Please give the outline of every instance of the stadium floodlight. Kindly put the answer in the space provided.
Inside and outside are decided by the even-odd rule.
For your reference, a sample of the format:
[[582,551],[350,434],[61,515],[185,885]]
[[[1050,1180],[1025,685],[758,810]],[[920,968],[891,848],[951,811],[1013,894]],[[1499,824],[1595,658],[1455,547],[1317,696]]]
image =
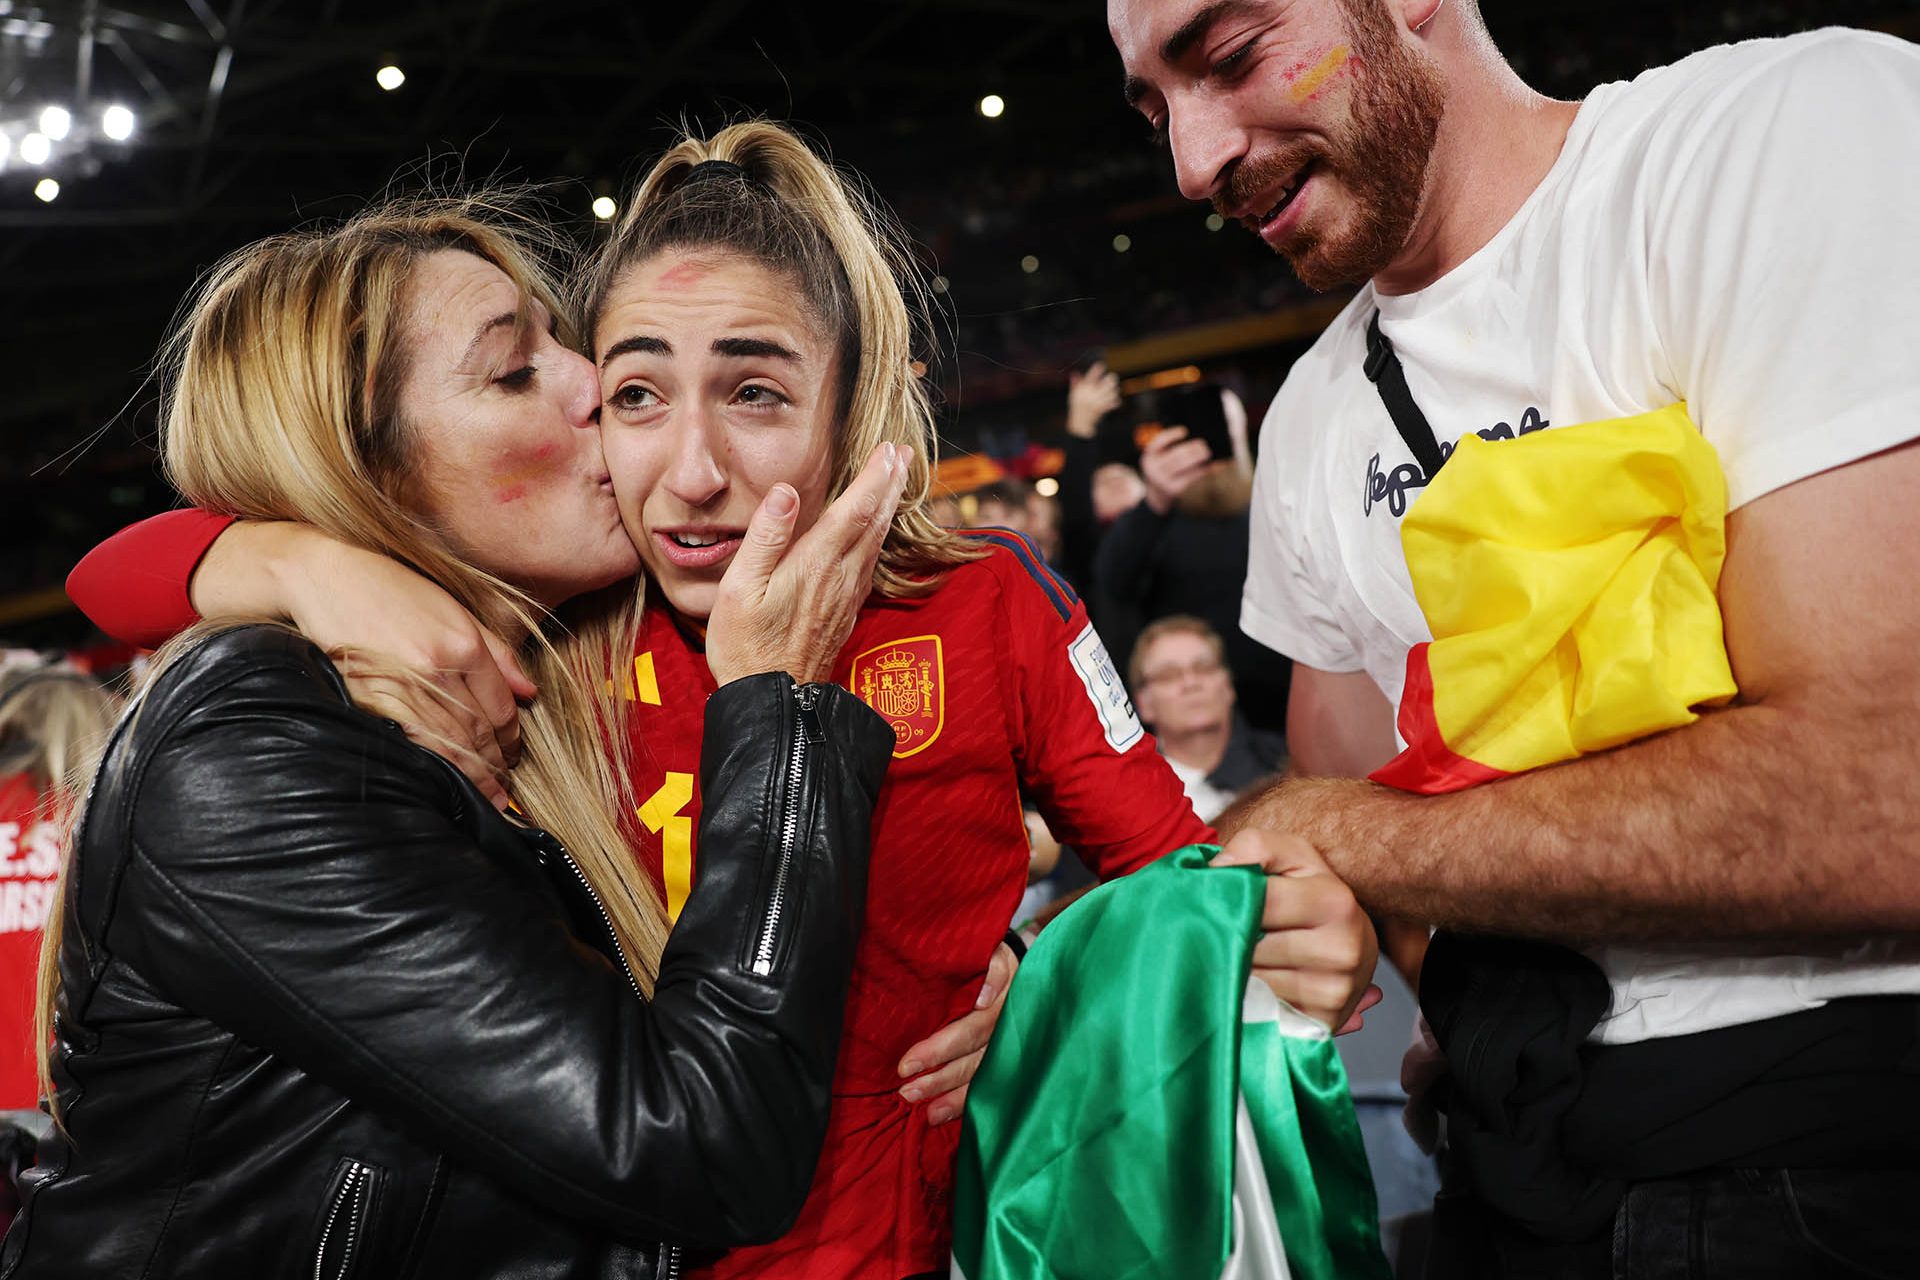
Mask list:
[[71,126],[71,115],[65,108],[58,106],[48,106],[42,112],[39,119],[39,131],[49,139],[57,141],[66,138]]
[[101,126],[103,134],[112,141],[123,142],[130,138],[136,126],[136,116],[132,110],[123,105],[115,104],[107,107],[102,113]]
[[37,132],[30,132],[22,137],[18,147],[19,158],[25,163],[37,166],[45,163],[51,153],[51,147],[47,137]]
[[51,203],[60,195],[60,184],[51,177],[41,179],[34,188],[34,193],[42,202]]
[[977,109],[982,116],[991,119],[996,119],[1002,116],[1005,110],[1005,100],[998,94],[987,94],[979,100]]
[[384,90],[391,92],[401,87],[406,82],[406,74],[396,65],[389,64],[379,68],[376,74],[376,83]]

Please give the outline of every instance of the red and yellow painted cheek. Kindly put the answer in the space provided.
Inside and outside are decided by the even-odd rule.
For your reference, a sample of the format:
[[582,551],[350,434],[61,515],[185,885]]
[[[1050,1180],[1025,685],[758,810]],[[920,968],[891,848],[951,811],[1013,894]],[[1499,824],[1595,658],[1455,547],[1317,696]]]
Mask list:
[[1310,100],[1338,81],[1351,75],[1358,62],[1349,45],[1341,43],[1324,50],[1317,58],[1305,60],[1288,69],[1283,75],[1288,84],[1287,95],[1296,105]]

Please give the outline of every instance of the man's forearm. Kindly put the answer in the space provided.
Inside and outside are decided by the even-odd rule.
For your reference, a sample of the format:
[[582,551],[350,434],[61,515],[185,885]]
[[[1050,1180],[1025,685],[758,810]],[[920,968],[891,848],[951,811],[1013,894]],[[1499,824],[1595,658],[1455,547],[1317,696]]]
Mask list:
[[1462,928],[1585,941],[1680,941],[1706,937],[1782,938],[1920,931],[1920,807],[1912,781],[1912,741],[1884,699],[1860,698],[1850,706],[1746,705],[1707,715],[1692,726],[1608,752],[1445,796],[1414,796],[1366,782],[1320,778],[1283,782],[1246,809],[1240,821],[1306,836],[1370,909]]

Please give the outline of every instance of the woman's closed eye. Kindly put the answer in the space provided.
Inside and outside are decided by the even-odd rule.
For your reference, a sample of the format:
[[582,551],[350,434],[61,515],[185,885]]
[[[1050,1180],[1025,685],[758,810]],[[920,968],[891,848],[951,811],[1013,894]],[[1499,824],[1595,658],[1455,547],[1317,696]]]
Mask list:
[[537,367],[532,364],[528,364],[494,378],[494,383],[511,391],[518,391],[526,389],[532,385],[537,374]]

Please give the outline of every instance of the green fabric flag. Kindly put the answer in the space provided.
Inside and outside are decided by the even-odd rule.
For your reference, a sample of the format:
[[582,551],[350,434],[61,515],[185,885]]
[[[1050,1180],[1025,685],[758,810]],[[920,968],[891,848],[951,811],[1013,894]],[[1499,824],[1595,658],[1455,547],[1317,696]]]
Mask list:
[[1257,868],[1208,868],[1212,847],[1191,846],[1093,892],[1049,925],[1024,962],[969,1096],[957,1174],[953,1272],[966,1280],[1125,1280],[1387,1280],[1374,1193],[1343,1068],[1327,1030],[1284,1005],[1249,975],[1266,882]]

